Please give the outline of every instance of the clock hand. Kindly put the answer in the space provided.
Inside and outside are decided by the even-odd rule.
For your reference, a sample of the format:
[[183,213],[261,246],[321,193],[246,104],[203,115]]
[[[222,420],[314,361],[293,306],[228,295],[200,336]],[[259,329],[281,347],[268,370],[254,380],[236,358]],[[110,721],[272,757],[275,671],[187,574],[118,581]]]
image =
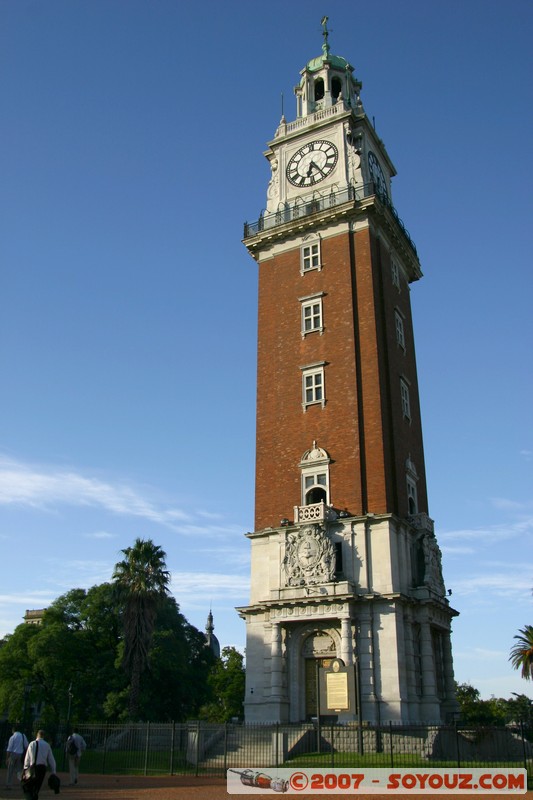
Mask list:
[[312,166],[313,167],[314,167],[316,171],[317,171],[323,176],[327,175],[326,174],[323,169],[318,166],[313,160],[310,165],[310,171]]

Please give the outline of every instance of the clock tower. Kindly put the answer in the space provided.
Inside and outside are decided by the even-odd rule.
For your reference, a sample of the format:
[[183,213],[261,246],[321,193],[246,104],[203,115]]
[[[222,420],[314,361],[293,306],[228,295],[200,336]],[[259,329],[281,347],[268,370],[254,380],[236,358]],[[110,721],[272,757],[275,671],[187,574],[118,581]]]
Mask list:
[[365,111],[360,96],[361,87],[348,60],[330,53],[327,18],[323,18],[323,53],[307,63],[295,88],[297,111],[295,121],[281,120],[265,154],[271,169],[266,208],[257,221],[245,225],[244,244],[259,266],[259,286],[255,531],[247,534],[251,544],[251,594],[249,606],[238,609],[247,626],[245,715],[248,722],[298,722],[326,712],[316,694],[321,668],[342,664],[354,677],[349,703],[326,713],[340,720],[442,722],[456,709],[450,634],[452,616],[442,576],[440,552],[429,515],[409,287],[422,276],[416,248],[392,204],[391,181],[397,172]]

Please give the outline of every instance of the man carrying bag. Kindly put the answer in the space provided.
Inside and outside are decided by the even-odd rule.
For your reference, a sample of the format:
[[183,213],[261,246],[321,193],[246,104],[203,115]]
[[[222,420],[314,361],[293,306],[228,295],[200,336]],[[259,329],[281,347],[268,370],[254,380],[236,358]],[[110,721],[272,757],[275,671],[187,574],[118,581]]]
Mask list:
[[39,796],[39,792],[45,776],[48,767],[54,775],[56,772],[56,763],[50,745],[44,740],[44,731],[40,730],[37,733],[36,739],[29,744],[24,761],[24,768],[22,776],[22,786],[24,793],[28,796],[29,800],[38,800]]

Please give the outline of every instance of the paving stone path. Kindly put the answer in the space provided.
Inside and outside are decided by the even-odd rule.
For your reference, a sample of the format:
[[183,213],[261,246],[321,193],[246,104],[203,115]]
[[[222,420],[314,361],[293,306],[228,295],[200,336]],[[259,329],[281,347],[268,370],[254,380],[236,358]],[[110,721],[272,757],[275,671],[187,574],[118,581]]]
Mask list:
[[[56,797],[65,800],[228,800],[231,796],[237,800],[241,796],[265,797],[264,793],[255,793],[252,789],[248,795],[227,795],[225,778],[216,778],[176,776],[153,777],[82,775],[78,786],[68,786],[68,774],[59,773],[62,783],[60,795],[56,795],[46,786],[46,779],[38,800],[51,800]],[[23,800],[24,796],[20,788],[15,785],[11,791],[5,790],[6,769],[0,771],[0,800]],[[528,790],[527,794],[506,794],[490,795],[493,799],[506,800],[521,798],[533,799],[533,792]],[[433,800],[449,800],[454,797],[461,797],[461,800],[480,800],[480,795],[432,795]],[[302,795],[310,800],[341,800],[354,795],[320,795]],[[373,795],[358,795],[371,800],[391,800],[392,795]],[[415,794],[411,795],[400,794],[401,800],[420,800],[428,795]],[[283,797],[283,795],[272,793],[271,797]]]

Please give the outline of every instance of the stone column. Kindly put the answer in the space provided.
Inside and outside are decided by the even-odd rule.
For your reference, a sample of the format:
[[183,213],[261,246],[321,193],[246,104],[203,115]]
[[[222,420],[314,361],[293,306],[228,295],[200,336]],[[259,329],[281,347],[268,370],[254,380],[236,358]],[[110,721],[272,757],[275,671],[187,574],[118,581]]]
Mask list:
[[450,633],[450,631],[443,631],[442,636],[444,676],[446,701],[445,704],[445,711],[451,721],[459,711],[459,705],[456,698],[452,651]]
[[271,694],[272,698],[279,698],[282,693],[282,658],[281,635],[281,624],[276,622],[272,624],[271,645]]
[[346,665],[353,665],[353,651],[352,636],[351,621],[349,617],[345,617],[341,619],[341,654],[340,656]]
[[436,699],[436,687],[434,658],[430,626],[428,622],[422,622],[420,627],[421,641],[422,682],[422,686],[424,699]]
[[359,667],[359,674],[361,697],[361,719],[365,721],[376,722],[377,718],[377,698],[375,692],[373,669],[373,654],[372,623],[371,618],[370,609],[367,605],[358,613],[357,622],[358,626],[357,647],[357,651]]
[[416,678],[415,651],[413,639],[413,616],[411,608],[405,608],[404,613],[405,658],[406,664],[407,696],[410,707],[410,713],[409,717],[412,722],[418,719],[418,700],[416,682]]
[[421,621],[420,628],[421,660],[422,672],[422,705],[424,718],[422,721],[433,723],[440,722],[440,704],[437,695],[434,657],[431,631],[431,627],[428,621]]

